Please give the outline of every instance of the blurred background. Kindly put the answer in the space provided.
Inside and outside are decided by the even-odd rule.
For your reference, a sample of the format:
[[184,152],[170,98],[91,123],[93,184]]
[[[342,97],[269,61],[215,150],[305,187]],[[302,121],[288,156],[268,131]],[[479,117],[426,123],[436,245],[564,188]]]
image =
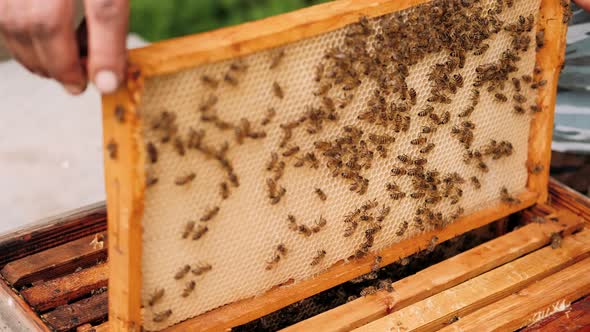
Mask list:
[[[99,94],[91,86],[84,95],[75,98],[67,95],[57,83],[40,79],[28,73],[12,60],[3,60],[0,53],[0,209],[3,213],[0,223],[0,234],[42,218],[104,200],[102,157],[102,135]],[[567,60],[559,85],[553,148],[552,175],[582,193],[588,194],[590,189],[590,73],[590,14],[576,8],[568,36]],[[171,1],[150,0],[131,0],[130,34],[127,42],[130,48],[142,46],[148,43],[254,20],[327,1],[327,0],[178,0]]]

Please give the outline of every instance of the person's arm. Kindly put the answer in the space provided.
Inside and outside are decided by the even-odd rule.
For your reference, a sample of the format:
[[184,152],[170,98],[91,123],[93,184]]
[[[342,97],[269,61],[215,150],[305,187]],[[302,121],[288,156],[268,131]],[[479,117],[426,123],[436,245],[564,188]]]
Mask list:
[[78,94],[85,90],[89,78],[103,94],[113,92],[123,80],[126,61],[126,39],[129,7],[128,0],[84,0],[86,19],[88,27],[88,62],[85,69],[80,59],[73,22],[75,4],[73,0],[0,0],[0,35],[14,58],[32,72],[44,77],[52,78],[60,82],[69,93]]
[[584,10],[589,11],[590,11],[590,0],[575,0],[576,4],[584,9]]

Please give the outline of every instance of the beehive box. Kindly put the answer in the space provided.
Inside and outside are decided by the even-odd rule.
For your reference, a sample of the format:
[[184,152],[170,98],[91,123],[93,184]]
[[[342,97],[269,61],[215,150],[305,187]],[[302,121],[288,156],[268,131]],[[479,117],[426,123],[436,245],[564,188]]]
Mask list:
[[111,326],[117,329],[159,330],[189,319],[194,329],[221,310],[244,316],[259,316],[369,271],[377,259],[383,266],[419,250],[435,240],[440,242],[546,199],[552,122],[557,78],[561,67],[568,11],[567,3],[546,0],[339,1],[248,24],[156,44],[131,52],[128,85],[103,99],[111,277],[109,284]]

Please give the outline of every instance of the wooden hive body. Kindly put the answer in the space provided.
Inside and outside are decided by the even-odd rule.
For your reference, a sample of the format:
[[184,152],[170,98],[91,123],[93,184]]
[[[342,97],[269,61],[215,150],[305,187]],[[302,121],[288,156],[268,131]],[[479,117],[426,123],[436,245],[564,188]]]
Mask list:
[[[558,2],[520,0],[500,2],[485,0],[466,6],[467,1],[336,1],[336,2],[240,26],[156,44],[131,52],[128,86],[103,99],[111,277],[109,284],[111,326],[117,329],[144,328],[155,331],[197,316],[185,323],[200,325],[220,306],[243,308],[243,316],[260,315],[370,271],[378,254],[383,266],[420,250],[433,241],[443,241],[546,199],[551,130],[557,78],[562,62],[565,28],[563,7]],[[152,306],[150,297],[162,288],[166,294]],[[193,272],[176,279],[175,274],[187,264]],[[185,224],[196,223],[183,239]],[[314,191],[319,188],[328,196],[324,199]],[[268,169],[275,152],[279,160]],[[223,182],[228,188],[228,195],[219,188]],[[537,50],[535,38],[545,42]],[[276,248],[282,243],[287,253]],[[481,186],[470,181],[475,176]]]

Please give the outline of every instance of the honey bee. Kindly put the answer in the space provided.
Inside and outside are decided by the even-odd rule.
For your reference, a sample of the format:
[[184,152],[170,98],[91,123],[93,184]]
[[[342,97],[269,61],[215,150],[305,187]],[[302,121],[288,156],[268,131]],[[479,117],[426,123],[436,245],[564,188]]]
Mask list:
[[467,117],[471,115],[474,111],[476,109],[472,106],[469,106],[459,114],[457,115],[460,117]]
[[396,232],[396,235],[400,237],[403,236],[409,225],[408,221],[403,221],[402,223]]
[[517,198],[516,198],[509,194],[508,190],[506,187],[502,187],[500,194],[502,203],[503,202],[512,205],[520,204],[521,201]]
[[324,250],[319,250],[315,253],[317,254],[312,258],[312,260],[310,264],[311,266],[315,266],[319,264],[324,258],[326,255],[326,251]]
[[283,99],[284,97],[284,92],[281,86],[275,81],[273,84],[273,92],[276,97],[280,99]]
[[408,93],[410,97],[410,101],[412,105],[416,105],[417,101],[417,94],[415,89],[414,88],[410,88],[408,91]]
[[537,32],[536,37],[536,41],[537,49],[539,49],[543,47],[545,42],[545,34],[544,30],[540,30],[542,31]]
[[262,125],[265,126],[269,124],[276,115],[276,110],[273,108],[269,108],[267,111],[266,115],[261,122]]
[[107,149],[109,156],[110,159],[115,160],[117,159],[118,153],[118,146],[116,142],[112,139],[111,139],[107,145],[106,149]]
[[239,83],[236,77],[232,74],[228,72],[228,73],[225,74],[223,80],[224,78],[224,81],[232,86],[236,87]]
[[300,151],[300,150],[299,146],[296,146],[292,147],[283,152],[282,155],[285,157],[289,157],[294,155]]
[[477,166],[480,170],[484,172],[488,172],[489,170],[489,169],[486,163],[482,161],[479,161]]
[[191,272],[196,276],[200,276],[207,272],[211,271],[212,270],[212,266],[209,264],[199,264],[198,266],[193,269],[192,270]]
[[311,236],[313,232],[312,231],[308,226],[301,224],[302,225],[298,225],[297,230],[300,234],[306,236],[304,237],[308,237]]
[[521,77],[524,82],[527,83],[531,83],[533,79],[532,76],[528,75],[524,75]]
[[202,77],[201,75],[201,80],[203,83],[204,84],[211,88],[215,89],[218,87],[219,83],[220,82],[216,79],[212,77],[207,75],[203,75]]
[[117,121],[121,124],[125,123],[125,118],[126,112],[125,108],[121,105],[117,104],[114,110],[114,115]]
[[205,213],[200,219],[200,221],[204,222],[209,221],[215,217],[219,212],[220,211],[220,207],[218,206],[213,207],[215,208],[210,209],[207,211]]
[[196,174],[193,172],[190,173],[186,175],[176,177],[175,182],[176,185],[179,186],[185,185],[191,182],[196,178]]
[[202,112],[206,112],[210,110],[216,105],[218,101],[218,97],[214,95],[208,95],[210,96],[199,105],[199,110]]
[[368,286],[368,287],[363,288],[360,293],[360,296],[365,297],[374,294],[378,291],[376,287],[372,286]]
[[432,150],[435,146],[435,144],[434,143],[430,143],[425,146],[426,147],[421,148],[419,152],[423,154],[426,154],[432,151]]
[[475,124],[473,122],[469,121],[464,121],[463,123],[462,121],[462,126],[469,129],[475,129]]
[[557,249],[561,247],[562,239],[563,239],[560,233],[556,232],[553,232],[551,235],[551,248],[553,249]]
[[395,142],[395,137],[387,135],[382,135],[370,134],[369,136],[369,140],[374,144],[384,145],[388,145],[394,142]]
[[521,83],[519,79],[515,77],[513,77],[512,80],[513,85],[515,90],[518,92],[522,91],[521,90]]
[[413,161],[414,165],[418,166],[422,166],[426,164],[428,162],[427,159],[423,158],[418,158]]
[[513,109],[516,114],[524,114],[526,112],[524,108],[522,106],[518,105],[514,105]]
[[421,132],[424,134],[428,134],[433,132],[435,130],[432,127],[424,126],[421,128]]
[[326,94],[332,87],[332,84],[330,83],[325,83],[319,86],[319,87],[314,93],[315,96],[322,96]]
[[504,94],[500,93],[496,93],[494,96],[497,101],[503,102],[507,102],[508,100],[508,99]]
[[152,306],[161,300],[165,294],[165,289],[162,288],[158,288],[154,290],[154,291],[150,296],[148,303],[149,306]]
[[547,80],[541,80],[537,82],[538,87],[542,87],[546,85],[547,84]]
[[278,254],[274,254],[271,260],[266,262],[266,265],[265,270],[268,270],[266,271],[273,269],[279,262],[281,258],[282,257]]
[[539,106],[535,105],[531,105],[530,108],[531,112],[536,113],[537,113],[541,112],[541,108]]
[[154,144],[152,142],[148,142],[147,145],[147,151],[149,159],[152,164],[156,163],[158,160],[158,151]]
[[285,50],[280,50],[280,51],[276,53],[273,57],[270,65],[270,69],[272,70],[276,68],[280,65],[282,61],[285,56]]
[[187,297],[194,291],[196,284],[196,283],[193,279],[185,284],[185,287],[181,295],[183,296],[181,297]]
[[526,97],[518,93],[513,96],[514,101],[521,104],[526,102],[527,100],[527,98]]
[[195,223],[194,221],[190,221],[185,224],[184,232],[183,230],[182,237],[184,239],[186,239],[193,230],[195,225]]
[[152,174],[148,172],[146,176],[146,187],[150,187],[156,184],[157,184],[158,180],[159,180],[158,178],[153,176]]
[[407,194],[404,192],[394,192],[390,194],[390,198],[394,200],[400,200],[406,197]]
[[397,156],[397,159],[406,164],[411,164],[412,162],[411,158],[407,155],[403,154]]
[[278,164],[278,154],[274,152],[272,152],[271,155],[271,159],[267,164],[267,168],[266,166],[267,171],[271,171],[271,170],[275,169]]
[[172,310],[168,309],[169,310],[161,311],[163,312],[154,313],[152,318],[153,322],[158,322],[156,323],[162,322],[169,318],[172,314]]
[[327,195],[321,190],[323,189],[317,188],[316,187],[315,192],[322,201],[326,201],[327,199]]
[[477,56],[483,55],[489,48],[490,47],[489,44],[485,43],[480,46],[480,47],[475,50],[473,54]]
[[230,69],[231,71],[240,72],[246,72],[248,68],[248,64],[245,62],[241,60],[239,60],[235,62],[234,61],[231,65],[230,63]]
[[192,239],[196,241],[203,237],[208,231],[208,228],[209,227],[200,225],[201,226],[198,226],[193,235]]
[[426,105],[424,109],[419,112],[418,115],[419,117],[423,117],[427,116],[433,112],[434,111],[434,107],[430,105]]
[[427,142],[427,138],[421,136],[415,139],[412,139],[410,142],[410,144],[415,145],[422,145],[426,143]]
[[423,192],[414,192],[410,194],[410,197],[414,199],[419,199],[425,197],[426,194]]
[[325,68],[324,64],[318,64],[315,68],[315,74],[314,79],[316,82],[320,82],[322,79],[324,75]]
[[184,144],[181,138],[180,137],[176,137],[174,140],[174,147],[176,151],[180,156],[184,156],[185,154],[185,149]]
[[406,174],[407,173],[406,169],[397,167],[393,167],[391,170],[392,175],[395,176],[402,176]]
[[276,194],[272,197],[270,197],[271,199],[271,204],[274,205],[278,204],[282,198],[286,193],[286,189],[283,187],[279,187]]
[[473,176],[470,178],[471,182],[476,189],[480,189],[481,188],[481,184],[479,180],[476,176]]
[[228,178],[231,184],[235,187],[239,187],[239,179],[237,175],[232,171],[228,171]]
[[178,280],[184,278],[185,275],[189,272],[190,272],[191,266],[187,264],[180,268],[176,274],[175,273],[174,279]]
[[280,255],[285,256],[286,256],[288,250],[287,249],[285,245],[281,243],[282,244],[277,245],[276,250]]

